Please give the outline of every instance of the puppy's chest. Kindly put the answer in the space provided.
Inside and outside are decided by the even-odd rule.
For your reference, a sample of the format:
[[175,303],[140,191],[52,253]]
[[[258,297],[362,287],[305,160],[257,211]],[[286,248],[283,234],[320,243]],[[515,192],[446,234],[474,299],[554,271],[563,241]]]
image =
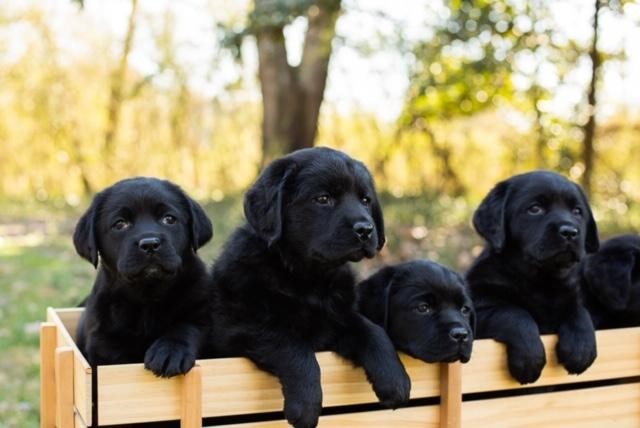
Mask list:
[[172,318],[170,311],[165,308],[149,307],[142,307],[134,308],[121,305],[114,305],[111,311],[111,319],[115,330],[120,331],[133,338],[144,340],[153,340],[168,328]]
[[281,322],[288,324],[299,335],[314,343],[314,347],[319,348],[325,347],[345,325],[348,321],[350,313],[353,309],[353,301],[347,293],[343,294],[332,294],[319,295],[315,294],[300,296],[282,303]]

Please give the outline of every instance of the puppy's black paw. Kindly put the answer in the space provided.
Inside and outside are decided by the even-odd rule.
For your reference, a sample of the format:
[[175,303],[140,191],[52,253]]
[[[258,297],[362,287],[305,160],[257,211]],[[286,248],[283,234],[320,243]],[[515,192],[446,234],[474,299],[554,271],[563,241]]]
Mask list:
[[[289,424],[297,428],[310,428],[317,426],[322,406],[322,392],[318,386],[318,390],[310,394],[302,394],[302,396],[289,397],[285,397],[284,408],[285,417]],[[311,397],[304,397],[304,395],[311,395]]]
[[395,409],[407,404],[410,397],[411,381],[400,361],[394,359],[385,370],[380,370],[370,376],[373,388],[376,395],[380,401],[385,407]]
[[580,332],[566,333],[560,336],[559,340],[556,346],[556,353],[559,361],[566,369],[569,374],[580,374],[590,367],[596,358],[597,354],[595,335],[594,332],[584,331]]
[[540,376],[543,368],[546,363],[546,357],[544,347],[540,339],[535,340],[525,346],[521,345],[514,345],[509,347],[507,352],[508,356],[508,366],[512,377],[522,384],[534,383]]
[[152,371],[156,376],[163,377],[170,377],[186,373],[195,365],[196,355],[193,349],[183,343],[178,342],[162,338],[160,338],[153,343],[146,352],[144,362],[145,368]]

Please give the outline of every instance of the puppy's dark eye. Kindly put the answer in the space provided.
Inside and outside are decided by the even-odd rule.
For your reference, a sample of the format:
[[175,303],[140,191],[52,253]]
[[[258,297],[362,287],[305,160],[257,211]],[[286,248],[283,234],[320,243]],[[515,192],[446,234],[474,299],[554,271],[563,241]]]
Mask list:
[[361,201],[364,204],[362,205],[369,206],[371,203],[371,198],[367,196],[366,196],[362,198]]
[[167,225],[172,225],[176,223],[177,219],[175,216],[167,214],[161,218],[161,223]]
[[527,212],[532,215],[540,215],[544,213],[544,208],[539,204],[532,204],[527,210]]
[[422,303],[416,307],[416,310],[420,313],[426,314],[431,312],[432,310],[432,306],[425,302],[426,303]]
[[331,196],[324,194],[326,195],[315,196],[317,197],[311,198],[313,202],[319,205],[333,205],[334,200]]
[[582,216],[583,212],[581,208],[579,207],[575,207],[572,211],[573,215],[578,216]]
[[460,310],[461,312],[464,316],[468,316],[471,312],[471,308],[468,306],[462,306]]
[[131,223],[125,220],[121,219],[120,219],[113,223],[112,228],[112,229],[120,231],[128,229],[131,225]]

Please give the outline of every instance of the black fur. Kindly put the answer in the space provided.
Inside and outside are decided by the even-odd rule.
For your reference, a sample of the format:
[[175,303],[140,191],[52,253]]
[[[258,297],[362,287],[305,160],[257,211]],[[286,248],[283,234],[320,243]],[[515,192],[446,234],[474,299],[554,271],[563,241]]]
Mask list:
[[613,238],[605,242],[597,252],[586,257],[581,264],[581,270],[583,289],[586,303],[596,328],[615,328],[636,326],[640,325],[640,236],[629,234]]
[[599,243],[596,225],[587,200],[580,187],[560,175],[550,172],[536,171],[513,177],[496,185],[485,198],[474,215],[473,222],[477,231],[486,241],[486,246],[467,274],[478,318],[478,338],[495,338],[507,345],[509,369],[513,377],[522,383],[535,382],[547,360],[539,334],[557,333],[559,337],[556,352],[559,362],[563,364],[569,373],[579,374],[588,368],[597,356],[593,324],[579,296],[578,262],[588,253],[597,251]]
[[359,311],[386,330],[396,348],[414,357],[430,363],[439,362],[468,361],[471,355],[475,324],[475,315],[470,297],[467,292],[464,279],[457,273],[437,263],[425,260],[417,260],[383,268],[357,286]]
[[96,280],[79,323],[77,335],[78,344],[91,365],[135,363],[144,361],[145,367],[159,376],[168,377],[187,372],[194,364],[210,321],[210,279],[205,265],[196,254],[196,250],[212,238],[212,225],[201,207],[173,183],[153,178],[139,178],[120,181],[96,195],[90,207],[77,224],[73,239],[77,252],[97,267],[100,261]]
[[383,219],[371,176],[363,164],[338,151],[326,148],[303,149],[276,160],[265,169],[245,197],[246,224],[234,232],[213,268],[216,297],[215,319],[211,356],[247,356],[262,369],[278,376],[283,388],[285,418],[296,427],[309,427],[317,424],[322,402],[320,371],[314,352],[331,350],[363,367],[379,399],[388,407],[397,407],[409,399],[410,381],[389,339],[383,330],[355,311],[355,278],[347,262],[374,256],[384,243]]

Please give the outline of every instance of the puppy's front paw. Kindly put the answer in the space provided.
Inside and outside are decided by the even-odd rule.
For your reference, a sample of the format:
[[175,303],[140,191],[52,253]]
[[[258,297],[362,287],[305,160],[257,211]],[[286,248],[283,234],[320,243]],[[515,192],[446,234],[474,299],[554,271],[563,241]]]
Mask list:
[[580,374],[586,370],[593,362],[597,355],[595,336],[592,332],[584,332],[580,334],[567,335],[561,336],[556,346],[556,353],[559,361],[566,369],[569,374]]
[[195,351],[183,343],[161,338],[153,343],[146,352],[144,362],[145,368],[152,371],[156,376],[163,377],[170,377],[186,373],[194,366],[196,358]]
[[[310,394],[301,394],[300,396],[286,397],[284,403],[284,413],[288,423],[297,428],[308,428],[317,426],[322,406],[322,393],[319,387],[319,391],[315,391]],[[305,397],[305,395],[310,395],[310,397]]]
[[526,344],[526,346],[520,345],[510,346],[507,351],[508,357],[508,366],[512,377],[522,384],[533,383],[539,378],[542,370],[546,362],[546,357],[544,347],[540,339],[539,338],[531,343]]
[[382,368],[376,373],[371,375],[371,380],[374,391],[381,403],[386,407],[395,409],[404,405],[410,400],[411,381],[400,361],[390,360],[394,362],[388,366],[390,367]]

